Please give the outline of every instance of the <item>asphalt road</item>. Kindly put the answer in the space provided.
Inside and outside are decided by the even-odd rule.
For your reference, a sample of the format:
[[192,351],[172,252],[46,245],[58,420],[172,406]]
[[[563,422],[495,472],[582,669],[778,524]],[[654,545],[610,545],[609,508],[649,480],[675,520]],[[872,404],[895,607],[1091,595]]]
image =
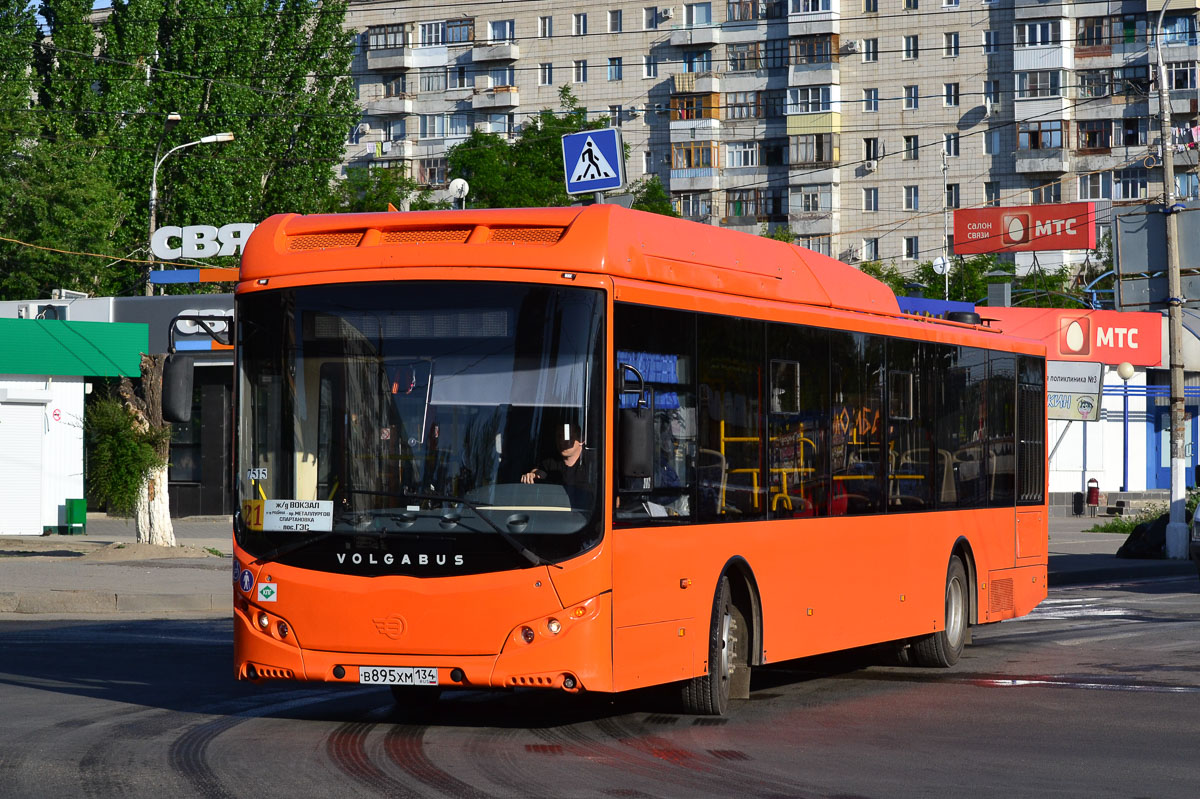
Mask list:
[[681,717],[658,692],[580,698],[533,692],[510,694],[462,693],[445,697],[431,717],[397,715],[386,688],[326,689],[283,684],[247,685],[232,681],[229,620],[212,617],[81,622],[38,619],[0,622],[0,797],[261,797],[284,796],[507,797],[939,797],[1195,797],[1200,715],[1200,586],[1194,576],[1124,584],[1057,588],[1031,617],[981,629],[958,667],[942,671],[882,666],[868,651],[786,663],[757,671],[751,701],[736,703],[727,719]]

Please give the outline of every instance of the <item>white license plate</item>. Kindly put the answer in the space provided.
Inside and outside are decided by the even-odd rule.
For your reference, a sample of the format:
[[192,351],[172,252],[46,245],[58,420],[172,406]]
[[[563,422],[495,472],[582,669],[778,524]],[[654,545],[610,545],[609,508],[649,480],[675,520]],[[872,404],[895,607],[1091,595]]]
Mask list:
[[438,670],[434,667],[385,667],[359,666],[359,682],[365,684],[405,685],[418,686],[438,686]]

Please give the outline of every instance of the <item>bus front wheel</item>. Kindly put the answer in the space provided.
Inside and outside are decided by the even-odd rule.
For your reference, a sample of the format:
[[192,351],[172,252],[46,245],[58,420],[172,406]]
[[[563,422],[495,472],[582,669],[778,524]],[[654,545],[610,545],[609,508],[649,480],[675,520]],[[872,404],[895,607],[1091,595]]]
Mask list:
[[723,715],[727,711],[733,683],[742,675],[741,670],[749,670],[748,649],[749,643],[747,623],[743,614],[733,601],[728,577],[722,576],[714,602],[709,641],[708,668],[705,674],[686,681],[681,685],[683,712],[699,715]]
[[954,665],[959,660],[965,644],[969,622],[968,587],[966,572],[960,557],[953,556],[948,567],[945,592],[945,622],[942,630],[912,640],[911,652],[917,664],[921,666],[946,668]]

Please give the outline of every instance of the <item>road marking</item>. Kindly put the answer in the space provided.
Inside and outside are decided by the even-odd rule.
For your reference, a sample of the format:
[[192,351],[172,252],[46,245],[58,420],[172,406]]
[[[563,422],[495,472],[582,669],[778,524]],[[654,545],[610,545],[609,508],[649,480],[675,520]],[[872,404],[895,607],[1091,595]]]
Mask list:
[[972,684],[984,687],[1060,687],[1093,690],[1156,693],[1200,693],[1200,686],[1170,686],[1127,683],[1112,683],[1086,682],[1061,679],[990,679],[968,680]]

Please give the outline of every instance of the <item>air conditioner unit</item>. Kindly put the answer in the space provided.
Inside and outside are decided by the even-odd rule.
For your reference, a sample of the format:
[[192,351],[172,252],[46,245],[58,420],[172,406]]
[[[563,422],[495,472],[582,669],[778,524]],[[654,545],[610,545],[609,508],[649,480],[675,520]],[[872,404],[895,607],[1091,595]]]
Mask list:
[[638,106],[633,106],[626,110],[630,118],[636,118],[640,117],[643,112],[642,108]]
[[878,167],[878,160],[866,160],[864,163],[864,170],[869,173],[873,173],[877,171]]
[[673,18],[675,12],[674,7],[667,7],[660,9],[662,19],[669,19]]
[[861,43],[857,40],[850,40],[845,43],[845,50],[847,54],[852,54],[860,52]]
[[56,320],[64,321],[68,319],[69,311],[69,303],[29,302],[19,304],[17,310],[19,318],[29,319]]

